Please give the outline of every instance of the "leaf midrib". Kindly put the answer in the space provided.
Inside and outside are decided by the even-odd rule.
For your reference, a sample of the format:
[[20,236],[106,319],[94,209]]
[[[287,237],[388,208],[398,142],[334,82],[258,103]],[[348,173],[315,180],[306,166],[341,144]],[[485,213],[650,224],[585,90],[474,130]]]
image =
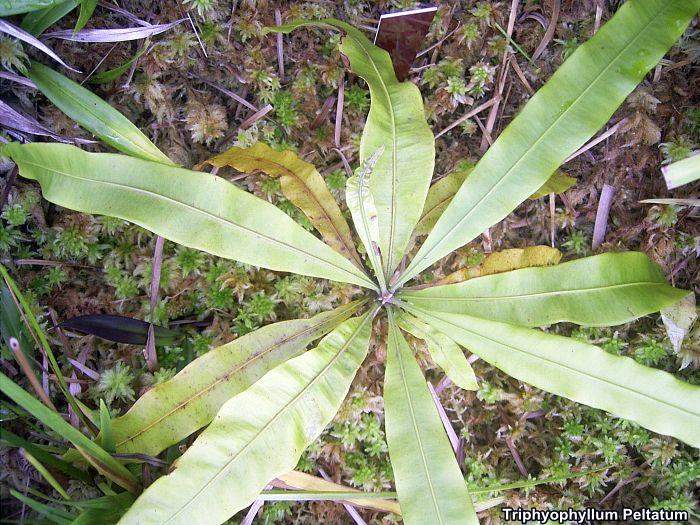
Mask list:
[[650,17],[650,21],[641,29],[637,33],[630,41],[615,57],[574,100],[534,142],[518,159],[478,201],[467,211],[465,215],[442,236],[440,240],[436,243],[423,254],[420,259],[414,259],[410,266],[416,266],[424,260],[440,246],[444,243],[447,238],[467,220],[470,216],[480,205],[487,198],[498,188],[503,181],[532,151],[554,128],[559,122],[573,107],[577,105],[586,94],[600,79],[620,58],[637,40],[646,30],[652,24],[663,14],[672,3],[668,2],[654,16]]
[[[579,370],[568,365],[535,354],[529,353],[525,350],[492,338],[479,332],[472,331],[465,327],[454,323],[446,319],[433,316],[423,310],[419,310],[425,315],[446,323],[479,337],[526,355],[533,358],[546,362],[555,366],[564,368],[576,374],[593,379],[612,386],[615,388],[625,390],[650,400],[661,405],[670,407],[696,418],[700,419],[700,415],[675,404],[662,400],[657,399],[653,396],[630,387],[620,385],[604,378],[599,377],[593,374]],[[472,348],[471,351],[478,355],[478,352]],[[600,349],[593,344],[592,347]]]
[[[23,163],[51,172],[71,178],[96,184],[102,184],[119,188],[124,191],[138,193],[173,203],[177,206],[200,213],[226,225],[243,231],[247,234],[253,237],[259,237],[273,244],[279,245],[308,257],[327,264],[335,269],[357,278],[367,279],[364,276],[355,274],[344,268],[315,254],[306,251],[277,239],[268,236],[219,216],[208,211],[163,195],[147,190],[110,181],[97,180],[86,177],[82,177],[37,164],[27,160],[22,160]],[[118,217],[131,222],[136,222],[126,217]]]
[[[408,299],[451,301],[467,302],[472,301],[497,301],[509,299],[513,299],[543,296],[555,296],[559,295],[583,293],[621,288],[641,286],[667,286],[666,283],[661,283],[657,281],[636,281],[636,282],[612,285],[550,291],[539,292],[535,292],[524,294],[485,296],[446,297],[417,294],[401,294],[401,297]],[[455,286],[453,285],[444,285],[447,286]]]
[[307,334],[316,330],[321,326],[328,323],[333,324],[337,318],[342,317],[346,314],[346,309],[342,309],[338,314],[319,323],[308,327],[303,330],[274,343],[262,349],[255,354],[250,356],[245,360],[227,371],[206,387],[185,399],[179,404],[150,424],[131,435],[129,435],[121,441],[116,443],[116,447],[135,440],[141,435],[147,432],[164,420],[168,418],[176,412],[184,408],[198,398],[207,393],[221,383],[228,380],[230,376],[247,367],[252,363],[292,340],[303,337]]
[[395,115],[391,97],[387,86],[372,56],[359,39],[353,37],[348,33],[348,38],[352,38],[365,55],[375,72],[386,98],[391,122],[392,157],[391,166],[391,212],[388,253],[386,254],[387,260],[387,267],[385,270],[385,276],[388,280],[393,269],[394,249],[396,222],[397,220],[396,203],[397,199],[396,194],[397,164],[397,139]]
[[364,327],[368,320],[373,318],[369,313],[365,313],[365,317],[347,340],[323,369],[317,373],[315,377],[299,392],[289,401],[277,411],[271,419],[239,450],[223,465],[215,475],[211,478],[184,504],[163,523],[165,524],[170,522],[179,514],[196,500],[202,492],[228,469],[234,461],[246,451],[254,443],[256,439],[266,431],[292,406],[304,395],[309,391],[312,387],[337,361],[345,352]]
[[415,437],[418,442],[418,446],[423,467],[430,491],[431,499],[435,512],[440,524],[444,523],[435,492],[426,457],[416,418],[411,395],[406,380],[405,366],[401,355],[401,351],[399,347],[396,331],[399,329],[395,326],[392,332],[397,360],[400,368],[401,376],[401,383],[404,389],[408,404],[411,421]]

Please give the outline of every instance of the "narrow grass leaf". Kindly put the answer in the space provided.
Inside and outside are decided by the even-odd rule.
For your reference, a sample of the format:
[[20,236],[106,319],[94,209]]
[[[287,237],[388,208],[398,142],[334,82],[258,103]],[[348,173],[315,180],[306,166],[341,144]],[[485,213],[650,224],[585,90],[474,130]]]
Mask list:
[[75,26],[73,30],[74,34],[83,29],[91,17],[98,3],[98,0],[80,0],[80,9],[78,18]]
[[84,128],[114,148],[134,157],[170,165],[174,165],[142,132],[123,115],[104,101],[83,87],[57,72],[37,62],[32,62],[28,75],[42,93],[63,112]]
[[80,4],[80,0],[64,0],[43,9],[27,13],[22,20],[20,27],[29,33],[37,37],[43,33],[46,29],[55,23],[66,15]]
[[0,0],[0,17],[4,17],[13,15],[26,13],[40,10],[51,7],[62,2],[62,0]]
[[[59,327],[95,336],[109,341],[126,344],[141,345],[146,344],[150,324],[144,321],[124,316],[107,314],[89,314],[75,317],[62,322]],[[154,327],[156,345],[164,346],[173,344],[181,335],[179,331],[158,326]]]
[[51,49],[31,34],[20,28],[4,20],[0,19],[0,32],[5,33],[26,43],[44,53],[68,69],[76,72],[80,72],[78,70],[71,67],[67,64]]
[[137,40],[147,38],[165,32],[181,23],[187,19],[181,19],[170,23],[154,25],[112,29],[90,29],[79,31],[75,33],[71,30],[63,30],[46,33],[44,37],[79,42],[90,42],[94,43],[101,42],[106,42],[110,43]]

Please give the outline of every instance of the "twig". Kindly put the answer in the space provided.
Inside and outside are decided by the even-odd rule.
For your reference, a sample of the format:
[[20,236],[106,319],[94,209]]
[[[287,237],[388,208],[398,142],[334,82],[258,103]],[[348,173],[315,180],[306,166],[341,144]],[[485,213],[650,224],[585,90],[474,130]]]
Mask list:
[[549,193],[549,202],[550,224],[550,234],[551,246],[554,248],[556,245],[556,220],[555,216],[556,210],[556,197],[555,193]]
[[349,178],[350,177],[354,174],[353,173],[351,167],[347,159],[344,154],[341,150],[337,148],[333,148],[333,150],[337,152],[341,159],[342,164]]
[[335,96],[331,95],[325,100],[323,105],[310,125],[310,129],[315,129],[320,126],[324,119],[325,119],[331,108],[335,102]]
[[439,414],[447,435],[454,451],[457,455],[459,444],[459,439],[456,434],[446,413],[444,408],[441,403],[433,386],[430,382],[427,382],[428,388],[432,396]]
[[561,4],[560,0],[551,0],[552,6],[552,14],[543,38],[534,52],[532,56],[533,61],[537,59],[542,54],[553,37],[555,33],[560,12]]
[[[276,36],[277,52],[278,62],[279,78],[280,82],[283,82],[285,77],[284,63],[283,46],[283,34],[279,31]],[[275,8],[274,16],[276,26],[282,26],[281,14],[279,9]]]
[[109,50],[100,60],[88,74],[80,83],[80,85],[84,85],[86,81],[90,79],[95,72],[109,56],[113,50],[117,47],[118,43],[117,41]]
[[205,48],[194,23],[189,13],[187,11],[186,15],[189,21],[193,31],[206,59],[209,58]]
[[342,120],[343,112],[344,98],[345,80],[345,76],[344,71],[340,81],[338,91],[338,95],[336,109],[335,121],[334,138],[334,143],[337,148],[340,148],[340,140]]
[[445,128],[435,135],[435,140],[455,127],[461,124],[470,118],[484,110],[496,104],[498,97],[493,97],[493,98],[471,110],[467,113],[453,122]]
[[609,215],[613,197],[616,191],[614,187],[607,184],[604,184],[599,200],[594,227],[592,243],[592,249],[595,250],[601,245],[605,237]]
[[599,1],[596,6],[596,10],[595,17],[593,33],[597,33],[598,29],[599,29],[601,24],[603,11],[603,7],[602,2]]
[[514,459],[518,469],[522,476],[527,478],[529,475],[514,444],[512,437],[507,437],[505,440],[508,447]]
[[9,337],[9,345],[16,361],[27,378],[34,391],[44,404],[56,412],[56,408],[51,401],[34,373],[29,362],[21,348],[18,340],[13,337]]
[[595,146],[616,132],[617,132],[620,127],[627,123],[628,118],[624,118],[621,120],[602,134],[589,142],[583,146],[563,161],[566,163],[572,160]]
[[152,266],[152,272],[150,292],[150,322],[146,347],[145,350],[145,356],[149,371],[154,372],[158,367],[158,360],[155,345],[154,320],[155,310],[157,305],[160,279],[161,274],[164,239],[160,236],[156,236],[156,240]]
[[246,100],[246,99],[232,91],[226,88],[201,77],[197,76],[196,78],[200,81],[228,96],[240,104],[256,112],[258,111],[258,108]]
[[272,104],[268,104],[257,111],[246,119],[240,124],[239,129],[244,130],[250,127],[270,112],[273,108]]
[[522,70],[515,59],[511,59],[511,65],[519,78],[530,95],[533,96],[535,92],[529,83],[524,74]]

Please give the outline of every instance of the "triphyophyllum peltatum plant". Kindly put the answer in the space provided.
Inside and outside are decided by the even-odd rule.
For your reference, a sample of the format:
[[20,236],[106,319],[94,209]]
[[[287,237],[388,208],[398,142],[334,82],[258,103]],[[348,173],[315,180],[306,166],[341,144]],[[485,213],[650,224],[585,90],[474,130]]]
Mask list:
[[[52,70],[34,63],[28,75],[56,105],[89,130],[130,156],[87,152],[66,144],[7,144],[0,152],[16,161],[22,176],[39,181],[46,200],[75,210],[124,218],[177,243],[257,266],[350,283],[367,289],[364,298],[310,318],[275,323],[213,350],[191,363],[172,379],[150,390],[123,416],[111,422],[116,452],[155,455],[201,428],[207,427],[175,464],[174,470],[147,487],[119,523],[220,523],[251,503],[272,479],[284,477],[334,417],[370,347],[373,322],[385,316],[387,356],[384,387],[386,435],[403,520],[412,524],[478,523],[473,503],[419,366],[401,330],[425,341],[434,359],[458,386],[475,389],[477,380],[460,346],[523,382],[636,422],[651,430],[700,447],[700,388],[590,345],[533,328],[562,321],[597,326],[621,324],[678,302],[687,293],[667,285],[658,267],[642,253],[610,253],[559,264],[560,253],[545,247],[511,251],[482,272],[460,272],[435,286],[405,287],[420,272],[481,234],[541,187],[567,158],[605,124],[615,110],[682,33],[700,6],[699,0],[628,0],[595,36],[578,48],[522,110],[468,175],[454,195],[443,185],[430,188],[434,164],[434,140],[424,116],[420,91],[410,82],[397,82],[388,53],[376,47],[358,30],[336,20],[295,23],[275,29],[286,33],[301,25],[331,26],[344,32],[340,50],[349,60],[350,68],[370,85],[371,105],[360,147],[361,166],[347,184],[346,200],[366,257],[355,247],[351,230],[317,170],[290,152],[279,153],[261,144],[248,148],[233,148],[207,161],[211,164],[279,177],[285,195],[306,214],[326,243],[296,224],[283,212],[217,176],[176,167],[125,118],[91,94]],[[416,225],[433,227],[422,243],[415,233]],[[419,244],[417,254],[405,263],[406,251]],[[305,347],[323,336],[311,351]]]

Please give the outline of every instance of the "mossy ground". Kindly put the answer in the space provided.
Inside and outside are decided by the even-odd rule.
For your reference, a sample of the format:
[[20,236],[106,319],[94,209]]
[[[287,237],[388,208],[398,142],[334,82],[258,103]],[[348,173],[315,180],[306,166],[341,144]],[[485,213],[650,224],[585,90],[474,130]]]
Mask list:
[[[83,44],[51,40],[52,47],[65,61],[86,72],[117,67],[148,45],[133,71],[108,84],[88,85],[142,128],[175,162],[190,167],[233,144],[250,144],[260,139],[278,148],[292,148],[319,168],[341,204],[346,173],[334,143],[335,104],[326,102],[346,83],[339,149],[355,168],[359,139],[370,98],[364,82],[344,71],[335,31],[301,30],[283,38],[284,78],[280,77],[275,35],[261,36],[261,27],[274,24],[275,8],[285,20],[337,16],[361,27],[375,26],[380,12],[414,6],[414,2],[299,2],[195,0],[188,3],[129,0],[118,4],[143,20],[155,23],[179,19],[186,10],[197,28],[196,36],[189,21],[147,43]],[[440,277],[468,263],[477,264],[488,251],[550,243],[550,220],[555,222],[555,244],[569,259],[607,251],[642,250],[662,266],[672,284],[688,289],[698,286],[698,224],[691,208],[638,203],[648,198],[697,196],[698,184],[668,192],[659,171],[661,163],[687,155],[700,141],[699,85],[696,70],[700,48],[697,25],[674,47],[658,73],[649,75],[611,120],[628,119],[616,134],[563,167],[578,183],[556,199],[552,216],[548,197],[526,202],[484,236],[439,263],[426,277]],[[505,493],[510,506],[566,507],[597,506],[608,508],[655,506],[692,509],[700,464],[699,452],[675,440],[650,433],[633,424],[531,388],[478,361],[474,365],[482,388],[470,393],[448,385],[439,396],[462,442],[460,464],[471,485],[480,486],[565,474],[571,469],[602,469],[592,476]],[[159,371],[149,373],[140,347],[112,344],[90,337],[49,335],[68,372],[67,357],[77,358],[102,376],[97,381],[78,372],[81,399],[90,404],[105,398],[114,415],[124,412],[140,394],[209,349],[273,321],[305,316],[350,300],[360,291],[349,286],[257,269],[165,242],[156,323],[179,319],[207,320],[205,329],[185,328],[186,336],[178,346],[158,349]],[[120,220],[77,214],[42,201],[37,185],[20,179],[12,190],[0,230],[0,254],[48,328],[50,310],[60,320],[87,313],[115,313],[148,320],[151,271],[155,239],[152,234]],[[443,1],[425,46],[445,40],[418,60],[411,78],[421,89],[430,126],[436,132],[494,95],[507,41],[496,26],[507,27],[510,1]],[[298,468],[317,475],[322,468],[333,480],[367,490],[392,489],[392,477],[383,430],[381,390],[385,349],[378,343],[365,363],[338,417],[303,457]],[[698,385],[700,375],[693,365],[681,371],[657,314],[611,329],[591,329],[562,325],[552,329],[603,345],[605,349],[666,370]],[[517,52],[514,57],[530,87],[536,91],[578,44],[592,36],[598,2],[563,2],[554,38],[534,64]],[[436,178],[480,157],[483,132],[473,118],[438,139]],[[266,503],[260,512],[259,523],[350,523],[350,517],[339,503]],[[35,91],[1,82],[2,97],[60,134],[90,138]],[[50,489],[15,449],[0,448],[3,518],[18,519],[22,507],[8,498],[8,487]],[[549,2],[523,1],[512,39],[529,55],[541,41],[550,11]],[[242,176],[222,170],[221,174],[278,206],[311,230],[306,218],[281,195],[278,182],[261,175]],[[503,102],[491,135],[496,137],[528,99],[529,90],[511,67],[505,81]],[[594,252],[590,246],[598,198],[604,182],[617,188],[604,244]],[[239,127],[252,113],[215,86],[233,91],[259,108],[271,103],[273,110],[246,130]],[[99,6],[87,27],[124,27],[132,24],[121,15]],[[418,341],[412,340],[429,380],[437,385],[443,376]],[[21,55],[5,42],[3,66],[21,69]],[[393,523],[393,517],[361,510],[367,523]],[[21,420],[6,422],[16,432],[31,437],[33,431]],[[481,514],[486,523],[500,521],[498,507]],[[619,2],[601,2],[603,23]],[[74,13],[57,24],[68,29],[76,22]],[[73,492],[91,495],[95,489],[74,485]],[[24,52],[43,60],[25,45]]]

